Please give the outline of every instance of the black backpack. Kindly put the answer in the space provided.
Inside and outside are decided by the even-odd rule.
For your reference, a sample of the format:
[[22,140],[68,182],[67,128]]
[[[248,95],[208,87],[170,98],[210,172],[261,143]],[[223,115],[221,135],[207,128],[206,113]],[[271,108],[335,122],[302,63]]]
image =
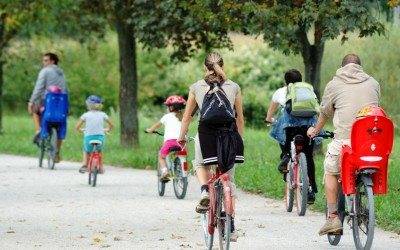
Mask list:
[[200,111],[200,122],[206,125],[215,126],[227,125],[233,123],[235,120],[235,116],[233,110],[229,101],[224,91],[219,83],[212,83],[204,98],[201,110]]

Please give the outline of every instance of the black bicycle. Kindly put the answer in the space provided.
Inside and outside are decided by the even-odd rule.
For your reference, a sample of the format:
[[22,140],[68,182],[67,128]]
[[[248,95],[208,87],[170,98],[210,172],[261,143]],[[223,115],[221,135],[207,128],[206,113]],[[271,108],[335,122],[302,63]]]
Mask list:
[[48,168],[53,170],[55,166],[55,160],[58,149],[57,148],[57,131],[55,127],[50,125],[46,136],[45,137],[41,137],[38,142],[39,150],[39,167],[43,167],[43,160],[46,156],[47,160],[47,164]]

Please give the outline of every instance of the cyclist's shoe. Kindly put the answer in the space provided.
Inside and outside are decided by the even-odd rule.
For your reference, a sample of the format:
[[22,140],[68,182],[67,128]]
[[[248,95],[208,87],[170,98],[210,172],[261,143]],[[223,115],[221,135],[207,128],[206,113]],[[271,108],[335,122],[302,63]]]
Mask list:
[[207,206],[202,206],[201,204],[197,204],[197,205],[195,209],[196,212],[201,214],[205,214],[209,209],[209,207]]
[[58,151],[55,156],[54,162],[57,163],[59,163],[61,160],[60,154]]
[[308,194],[307,204],[314,204],[315,200],[315,193],[313,191],[309,191]]
[[33,143],[37,145],[38,146],[40,146],[40,132],[36,133],[33,139]]
[[201,194],[201,199],[200,197],[199,203],[200,205],[208,207],[210,199],[209,197],[209,193],[205,190],[203,190]]
[[104,174],[105,172],[105,171],[104,167],[100,167],[102,168],[99,168],[99,172],[98,173],[100,174]]
[[237,242],[237,240],[239,236],[237,232],[238,231],[234,231],[232,232],[231,233],[230,238],[230,242]]
[[83,165],[79,170],[79,173],[83,173],[82,174],[86,172],[88,172],[88,170],[87,166]]
[[284,173],[288,172],[287,167],[288,164],[290,160],[290,156],[286,154],[282,157],[281,161],[278,166],[278,169],[280,173]]
[[341,220],[340,220],[339,216],[335,216],[337,217],[331,218],[329,217],[326,221],[322,228],[320,229],[319,234],[321,236],[330,233],[335,233],[342,230],[343,229]]
[[167,172],[161,174],[160,179],[160,181],[165,183],[166,182],[170,181],[170,175],[168,171],[165,171]]

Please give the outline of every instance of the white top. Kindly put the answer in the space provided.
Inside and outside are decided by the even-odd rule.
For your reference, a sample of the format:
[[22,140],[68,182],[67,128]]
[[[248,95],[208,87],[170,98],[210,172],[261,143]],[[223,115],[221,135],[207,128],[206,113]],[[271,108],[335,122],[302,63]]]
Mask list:
[[85,136],[94,135],[104,135],[104,121],[108,120],[109,118],[105,112],[95,110],[91,110],[83,114],[83,115],[79,118],[85,122],[85,129],[84,134]]
[[273,102],[278,103],[283,107],[284,107],[286,103],[287,93],[287,86],[280,88],[273,94],[272,99]]
[[177,118],[175,112],[171,112],[167,114],[166,114],[162,117],[160,121],[164,126],[164,141],[165,141],[173,139],[178,139],[180,134],[181,125],[181,121]]

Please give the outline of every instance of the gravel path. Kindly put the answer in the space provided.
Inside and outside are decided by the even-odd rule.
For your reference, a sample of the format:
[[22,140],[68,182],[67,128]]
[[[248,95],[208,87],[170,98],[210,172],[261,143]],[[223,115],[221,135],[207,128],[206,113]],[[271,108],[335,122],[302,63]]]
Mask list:
[[[37,160],[32,158],[0,154],[0,249],[96,249],[100,248],[119,249],[204,249],[200,216],[194,212],[194,206],[199,195],[197,179],[191,176],[187,197],[183,200],[177,200],[173,194],[172,185],[168,183],[165,197],[159,197],[156,190],[156,180],[155,171],[139,170],[111,167],[107,167],[104,175],[99,176],[98,186],[94,188],[87,185],[87,175],[78,174],[79,163],[63,162],[57,166],[55,171],[37,168]],[[306,217],[299,217],[294,213],[284,212],[284,203],[239,191],[239,198],[237,202],[236,223],[240,236],[237,243],[231,243],[232,249],[355,249],[350,229],[346,228],[339,246],[335,247],[330,246],[325,237],[319,237],[317,233],[324,220],[324,214],[307,211]],[[400,235],[376,229],[373,249],[400,249]]]

